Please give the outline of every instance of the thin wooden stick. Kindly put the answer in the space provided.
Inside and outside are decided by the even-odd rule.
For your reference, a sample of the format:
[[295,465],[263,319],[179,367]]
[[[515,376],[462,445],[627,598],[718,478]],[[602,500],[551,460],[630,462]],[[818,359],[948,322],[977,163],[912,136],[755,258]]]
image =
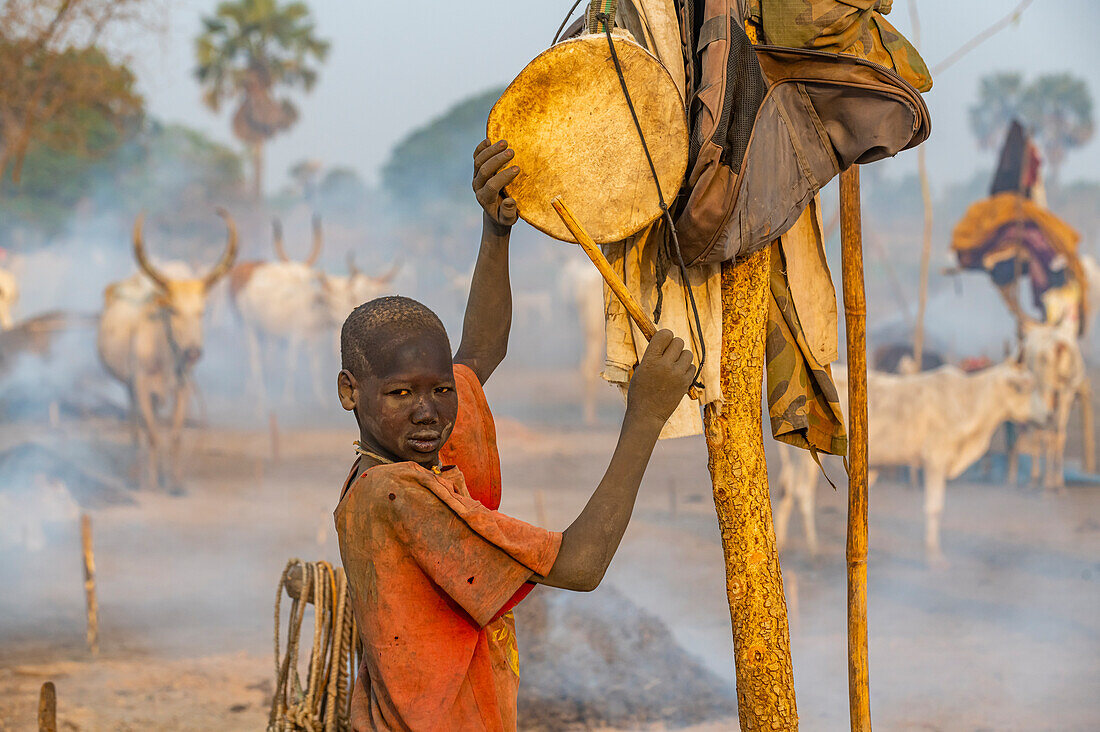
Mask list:
[[[551,204],[571,233],[596,267],[609,287],[623,305],[633,321],[642,332],[648,342],[657,332],[657,327],[649,317],[603,254],[598,246],[587,232],[571,210],[559,196],[551,199]],[[700,400],[701,395],[696,387],[692,385],[687,392],[692,399]]]
[[48,681],[43,684],[41,688],[38,710],[38,728],[39,732],[57,732],[56,707],[56,690],[53,682]]
[[96,596],[95,577],[95,567],[91,520],[87,514],[81,514],[81,526],[84,580],[84,585],[86,601],[87,621],[86,639],[89,650],[93,656],[98,654],[99,649],[98,634],[98,605]]
[[840,175],[840,192],[843,290],[847,344],[849,406],[849,496],[846,556],[847,561],[849,686],[851,729],[855,732],[871,732],[866,605],[868,526],[867,497],[868,461],[867,442],[866,303],[865,297],[862,248],[859,168],[853,166]]
[[1082,421],[1082,433],[1084,464],[1085,473],[1094,474],[1096,469],[1095,433],[1091,383],[1086,375],[1085,379],[1079,392]]

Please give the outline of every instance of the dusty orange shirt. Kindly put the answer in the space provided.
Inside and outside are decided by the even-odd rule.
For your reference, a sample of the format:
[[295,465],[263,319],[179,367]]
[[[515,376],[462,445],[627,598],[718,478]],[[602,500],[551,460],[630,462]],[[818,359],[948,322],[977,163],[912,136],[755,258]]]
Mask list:
[[[519,675],[514,622],[507,609],[526,594],[532,574],[545,574],[554,564],[562,536],[501,514],[473,498],[460,469],[452,466],[437,474],[411,462],[354,470],[335,514],[342,560],[350,582],[353,606],[365,653],[353,697],[353,730],[515,730]],[[496,456],[495,439],[464,440],[462,434],[493,424],[479,384],[470,401],[469,369],[455,365],[461,409],[476,419],[456,423],[458,453],[466,459],[479,453],[478,444]],[[472,467],[488,482],[479,485],[480,493],[491,487],[495,471],[496,497],[499,501],[499,463],[486,465],[483,451]]]

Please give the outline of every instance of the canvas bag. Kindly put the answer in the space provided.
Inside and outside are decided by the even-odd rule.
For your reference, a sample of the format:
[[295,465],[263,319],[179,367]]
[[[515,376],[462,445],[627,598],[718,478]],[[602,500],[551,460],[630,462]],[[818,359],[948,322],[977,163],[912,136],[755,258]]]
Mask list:
[[[752,44],[746,34],[738,0],[686,0],[680,6],[685,62],[688,68],[691,135],[687,178],[676,206],[676,226],[682,254],[688,265],[730,260],[759,250],[791,228],[814,195],[835,176],[852,165],[874,162],[920,144],[930,133],[930,116],[919,91],[891,69],[852,55],[811,49]],[[703,18],[694,18],[697,8],[703,8]]]

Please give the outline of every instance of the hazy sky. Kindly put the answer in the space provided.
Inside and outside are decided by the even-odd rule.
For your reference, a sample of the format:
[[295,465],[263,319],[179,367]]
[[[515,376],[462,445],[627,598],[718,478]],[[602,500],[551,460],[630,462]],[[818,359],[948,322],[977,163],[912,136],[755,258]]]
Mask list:
[[[285,183],[288,167],[305,157],[356,169],[373,184],[394,142],[468,95],[510,81],[526,63],[546,47],[571,0],[522,0],[516,3],[463,0],[406,3],[375,0],[308,0],[315,14],[320,35],[332,41],[332,50],[313,94],[300,99],[302,118],[292,131],[278,137],[268,146],[267,188],[274,189]],[[967,113],[981,76],[994,70],[1017,70],[1028,74],[1068,70],[1087,79],[1094,98],[1100,104],[1100,49],[1095,36],[1100,27],[1100,4],[1093,0],[1035,0],[1018,24],[1001,32],[935,80],[935,88],[926,97],[932,114],[933,135],[927,144],[933,184],[969,177],[971,170],[992,167],[992,154],[976,152],[967,124]],[[200,29],[200,17],[214,9],[217,0],[168,0],[164,28],[133,53],[140,84],[154,116],[200,128],[215,138],[232,143],[227,112],[216,116],[202,106],[198,87],[193,78],[193,39]],[[1015,6],[1018,0],[918,0],[923,29],[923,55],[931,67]],[[1095,139],[1086,147],[1068,156],[1063,180],[1100,177],[1100,141]],[[907,0],[895,0],[890,20],[907,35],[911,26]],[[889,167],[896,172],[915,165],[913,153],[904,153]]]

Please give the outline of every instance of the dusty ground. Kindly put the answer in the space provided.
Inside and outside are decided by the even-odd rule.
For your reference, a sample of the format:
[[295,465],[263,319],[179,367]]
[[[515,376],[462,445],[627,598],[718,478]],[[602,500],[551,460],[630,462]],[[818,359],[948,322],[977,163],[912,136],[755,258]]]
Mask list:
[[[102,651],[94,661],[85,652],[79,537],[71,519],[51,526],[46,548],[33,552],[5,546],[0,576],[0,730],[33,730],[38,690],[44,680],[56,682],[64,730],[262,730],[273,677],[271,617],[276,581],[288,557],[339,559],[330,514],[352,453],[350,430],[289,425],[283,434],[276,464],[265,430],[218,427],[191,431],[188,494],[178,497],[136,493],[136,504],[93,511],[98,568]],[[949,487],[943,541],[951,566],[942,570],[925,569],[921,548],[921,494],[901,484],[882,481],[872,490],[869,601],[872,708],[878,730],[1095,730],[1100,726],[1100,487],[1070,487],[1063,495],[1045,496],[1002,485],[956,482]],[[635,518],[606,581],[664,620],[682,646],[732,685],[731,641],[722,563],[701,438],[660,444],[646,479]],[[799,709],[805,731],[847,729],[844,549],[845,494],[821,488],[817,516],[824,550],[816,560],[806,556],[797,518],[783,563],[792,608],[793,642]],[[549,397],[537,402],[524,422],[502,416],[500,429],[505,485],[504,511],[560,529],[569,523],[599,479],[614,443],[618,409],[611,395],[603,405],[603,428],[564,428],[577,411]],[[93,438],[125,453],[127,437],[115,422],[64,422],[55,430],[19,424],[0,425],[0,449],[32,435],[59,446]],[[517,413],[507,375],[490,392],[502,413]],[[736,729],[733,718],[695,730]],[[547,376],[548,393],[558,392],[559,378]]]

